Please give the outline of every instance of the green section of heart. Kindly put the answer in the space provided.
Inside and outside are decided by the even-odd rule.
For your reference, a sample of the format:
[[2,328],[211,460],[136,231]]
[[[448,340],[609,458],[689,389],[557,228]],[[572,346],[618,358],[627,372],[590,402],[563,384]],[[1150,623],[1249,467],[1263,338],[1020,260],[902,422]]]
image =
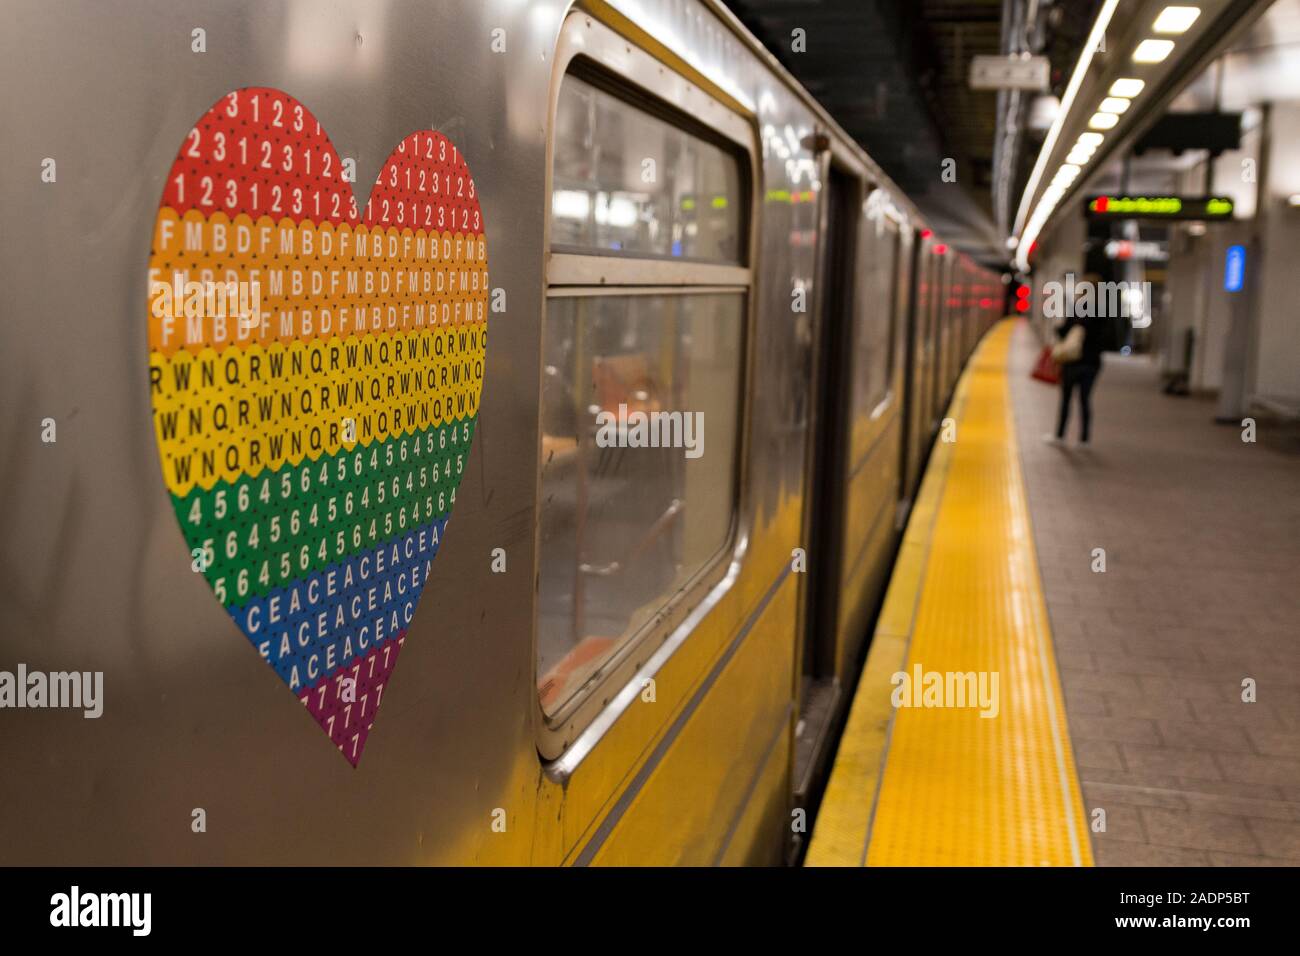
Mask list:
[[208,491],[196,487],[183,497],[172,496],[173,506],[191,552],[192,567],[201,568],[219,600],[225,605],[240,604],[435,520],[449,513],[466,466],[477,419],[468,419],[340,452],[231,483],[222,481]]

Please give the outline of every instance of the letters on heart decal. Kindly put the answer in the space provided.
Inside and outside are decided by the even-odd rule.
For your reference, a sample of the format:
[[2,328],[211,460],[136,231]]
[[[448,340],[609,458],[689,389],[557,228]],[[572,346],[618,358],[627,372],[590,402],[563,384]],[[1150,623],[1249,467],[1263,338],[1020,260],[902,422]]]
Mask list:
[[293,97],[272,88],[245,88],[225,95],[193,126],[170,170],[155,225],[149,271],[150,394],[163,474],[192,559],[237,625],[355,768],[358,763],[447,525],[474,435],[485,360],[488,287],[486,240],[476,189],[463,155],[443,134],[427,130],[409,134],[390,154],[362,207],[320,122]]

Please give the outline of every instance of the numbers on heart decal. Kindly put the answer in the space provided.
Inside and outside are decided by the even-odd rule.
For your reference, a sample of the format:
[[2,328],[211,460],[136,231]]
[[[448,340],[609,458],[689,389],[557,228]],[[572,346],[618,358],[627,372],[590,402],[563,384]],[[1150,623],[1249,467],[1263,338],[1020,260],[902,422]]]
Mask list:
[[358,764],[445,531],[474,436],[484,371],[488,301],[486,237],[476,187],[463,155],[443,134],[428,130],[411,133],[388,155],[368,197],[356,197],[344,164],[320,124],[302,104],[278,89],[246,88],[222,96],[186,136],[169,174],[156,220],[148,275],[149,387],[162,470],[191,558],[233,620],[354,767]]

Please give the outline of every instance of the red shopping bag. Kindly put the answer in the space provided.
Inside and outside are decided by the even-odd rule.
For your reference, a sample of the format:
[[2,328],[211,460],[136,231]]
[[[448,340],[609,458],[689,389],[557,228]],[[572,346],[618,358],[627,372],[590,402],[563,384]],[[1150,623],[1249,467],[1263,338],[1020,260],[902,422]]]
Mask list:
[[1044,346],[1032,371],[1032,378],[1051,384],[1058,384],[1060,380],[1060,366],[1052,359],[1052,346]]

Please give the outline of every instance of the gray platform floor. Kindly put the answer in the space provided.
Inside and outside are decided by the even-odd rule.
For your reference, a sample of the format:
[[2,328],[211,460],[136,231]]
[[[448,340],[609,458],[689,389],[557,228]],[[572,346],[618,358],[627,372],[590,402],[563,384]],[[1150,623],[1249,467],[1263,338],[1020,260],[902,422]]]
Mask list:
[[[1105,809],[1106,831],[1091,834],[1098,865],[1300,865],[1300,460],[1241,440],[1241,429],[1214,425],[1212,402],[1162,395],[1155,366],[1146,359],[1108,355],[1094,394],[1093,449],[1076,449],[1077,406],[1065,449],[1045,444],[1041,436],[1054,428],[1058,390],[1028,378],[1039,342],[1023,322],[1013,336],[1010,375],[1016,424],[1042,575],[1086,810]],[[1243,680],[1254,679],[1258,702],[1242,702]],[[1092,571],[1095,548],[1105,549],[1105,573]]]

